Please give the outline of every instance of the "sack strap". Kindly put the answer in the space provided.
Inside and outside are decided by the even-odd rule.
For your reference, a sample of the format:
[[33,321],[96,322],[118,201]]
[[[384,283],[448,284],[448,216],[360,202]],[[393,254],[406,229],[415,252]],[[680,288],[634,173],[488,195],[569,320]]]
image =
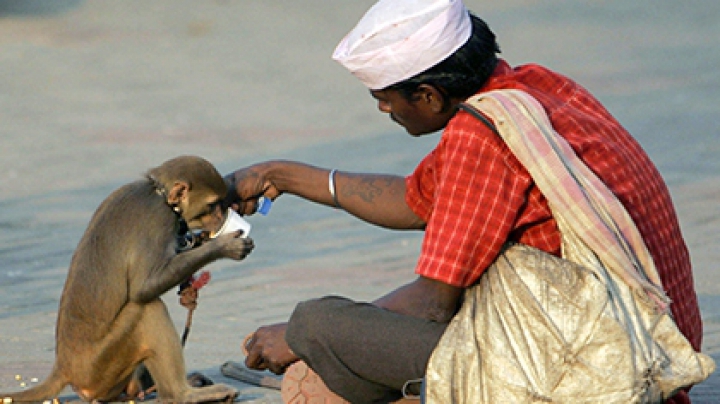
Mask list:
[[489,120],[481,113],[470,104],[466,102],[459,104],[459,108],[467,112],[479,120],[486,125],[489,129],[502,138],[502,137],[493,123]]

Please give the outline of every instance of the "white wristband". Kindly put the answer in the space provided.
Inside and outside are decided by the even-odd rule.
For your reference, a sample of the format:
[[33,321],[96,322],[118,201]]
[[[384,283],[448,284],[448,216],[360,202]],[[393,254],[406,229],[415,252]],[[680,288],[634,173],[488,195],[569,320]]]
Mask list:
[[340,204],[339,203],[336,191],[335,178],[335,174],[337,171],[337,169],[333,169],[329,172],[328,179],[328,188],[333,200],[334,205],[338,208],[342,208]]

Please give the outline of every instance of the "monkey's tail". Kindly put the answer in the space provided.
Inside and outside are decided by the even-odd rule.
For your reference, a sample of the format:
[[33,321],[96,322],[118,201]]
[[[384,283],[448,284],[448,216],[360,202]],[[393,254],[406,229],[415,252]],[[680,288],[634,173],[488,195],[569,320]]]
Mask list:
[[11,402],[42,402],[56,397],[65,387],[69,383],[56,366],[55,366],[49,376],[39,384],[29,389],[22,391],[7,393],[0,392],[0,402],[5,402],[4,399],[11,399]]

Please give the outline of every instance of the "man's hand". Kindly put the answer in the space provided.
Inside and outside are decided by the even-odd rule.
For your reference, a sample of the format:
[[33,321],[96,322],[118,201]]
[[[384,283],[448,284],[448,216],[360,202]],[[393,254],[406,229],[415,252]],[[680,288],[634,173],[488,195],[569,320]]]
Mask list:
[[257,164],[237,170],[223,177],[228,188],[228,192],[224,202],[228,206],[242,215],[250,215],[256,212],[258,204],[258,199],[263,196],[273,200],[279,196],[280,192],[270,180],[266,178],[266,171],[272,164],[268,162]]
[[284,373],[288,366],[300,359],[291,350],[285,340],[285,335],[287,327],[287,323],[280,323],[261,327],[248,339],[244,348],[247,352],[247,357],[245,361],[246,366],[252,369],[263,370],[267,369],[276,374],[280,374]]

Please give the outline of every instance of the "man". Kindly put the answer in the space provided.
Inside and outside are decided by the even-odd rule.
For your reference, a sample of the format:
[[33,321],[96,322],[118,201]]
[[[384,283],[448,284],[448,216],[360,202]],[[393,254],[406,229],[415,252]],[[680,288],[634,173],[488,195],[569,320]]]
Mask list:
[[[417,229],[426,232],[416,270],[417,279],[368,304],[337,297],[327,297],[298,304],[288,323],[260,327],[248,344],[247,366],[281,373],[291,364],[301,359],[320,376],[330,389],[352,403],[387,402],[400,398],[402,389],[417,393],[417,380],[422,379],[431,353],[461,303],[462,291],[476,283],[507,242],[518,242],[560,256],[561,237],[547,202],[530,175],[499,137],[482,122],[457,108],[460,103],[474,94],[501,89],[520,89],[539,100],[556,131],[569,143],[580,158],[620,200],[636,224],[656,264],[677,325],[696,351],[701,347],[702,327],[688,254],[670,196],[660,174],[639,145],[592,95],[568,78],[535,64],[513,68],[497,56],[499,49],[493,33],[483,21],[467,11],[460,0],[380,0],[338,46],[333,56],[368,87],[381,112],[386,113],[414,137],[442,130],[440,142],[406,178],[393,175],[351,173],[329,170],[291,161],[269,161],[236,171],[227,178],[235,186],[229,198],[240,213],[253,214],[260,195],[274,199],[286,192],[345,211],[368,222],[391,229]],[[675,395],[675,402],[690,402],[685,391]]]

